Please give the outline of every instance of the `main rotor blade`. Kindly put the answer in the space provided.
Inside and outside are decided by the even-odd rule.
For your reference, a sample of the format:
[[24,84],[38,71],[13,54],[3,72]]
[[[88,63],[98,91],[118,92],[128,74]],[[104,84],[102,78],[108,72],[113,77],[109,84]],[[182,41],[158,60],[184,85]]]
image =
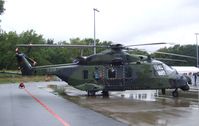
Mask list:
[[19,44],[15,46],[20,47],[48,47],[52,48],[50,47],[55,48],[91,48],[96,47],[103,48],[107,48],[107,46],[100,46],[86,45],[61,45],[47,44]]
[[173,53],[161,52],[158,51],[153,53],[162,54],[174,56],[183,57],[192,59],[196,59],[196,57],[184,55],[176,54]]
[[164,58],[156,58],[154,59],[161,60],[168,61],[181,62],[188,62],[185,60],[174,59]]
[[7,74],[18,75],[22,75],[22,74],[18,72],[14,72],[4,71],[0,71],[0,74]]
[[175,44],[173,43],[163,42],[159,42],[157,43],[149,43],[141,44],[137,44],[125,46],[126,47],[139,46],[151,45],[155,45],[168,44]]

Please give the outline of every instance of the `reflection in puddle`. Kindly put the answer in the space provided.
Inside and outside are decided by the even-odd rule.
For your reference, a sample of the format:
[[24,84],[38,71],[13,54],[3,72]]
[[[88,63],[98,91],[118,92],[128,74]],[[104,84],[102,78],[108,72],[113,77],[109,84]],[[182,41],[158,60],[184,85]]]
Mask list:
[[196,105],[191,105],[189,106],[190,108],[195,110],[199,110],[199,105],[198,105],[194,104]]
[[[145,101],[156,101],[156,99],[155,99],[158,95],[158,90],[130,90],[128,91],[111,91],[109,92],[110,96],[110,98],[113,97],[120,97],[128,99],[140,100]],[[79,90],[69,86],[64,87],[56,86],[56,89],[54,86],[53,89],[61,91],[59,90],[61,89],[62,92],[64,92],[69,96],[87,96],[87,92]],[[96,91],[96,96],[101,96],[101,91],[97,92]],[[52,86],[51,87],[52,89]]]
[[139,100],[146,101],[156,101],[156,99],[155,99],[158,95],[158,90],[134,90],[130,91],[118,92],[113,92],[110,94],[123,97],[129,99]]
[[168,122],[168,120],[162,119],[158,119],[157,121],[156,119],[155,126],[167,126]]

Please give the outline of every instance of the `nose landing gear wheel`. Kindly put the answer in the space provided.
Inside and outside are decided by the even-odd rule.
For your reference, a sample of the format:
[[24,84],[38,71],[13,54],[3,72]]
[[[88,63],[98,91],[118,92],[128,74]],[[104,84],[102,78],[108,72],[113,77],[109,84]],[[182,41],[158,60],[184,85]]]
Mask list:
[[179,96],[178,91],[176,88],[172,93],[173,98],[174,97],[178,97]]

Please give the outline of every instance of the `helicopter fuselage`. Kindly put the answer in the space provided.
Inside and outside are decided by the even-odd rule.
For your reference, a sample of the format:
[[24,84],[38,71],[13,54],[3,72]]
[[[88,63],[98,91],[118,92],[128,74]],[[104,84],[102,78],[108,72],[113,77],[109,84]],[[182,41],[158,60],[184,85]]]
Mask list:
[[160,61],[152,59],[150,56],[146,57],[142,57],[128,54],[129,53],[124,52],[119,48],[113,48],[112,50],[108,50],[85,58],[83,57],[76,59],[74,63],[68,64],[61,64],[41,66],[34,67],[35,62],[22,53],[17,52],[16,54],[17,60],[21,70],[22,75],[55,75],[75,88],[89,92],[94,92],[101,91],[105,92],[112,91],[136,90],[140,90],[163,89],[161,90],[170,89],[175,89],[173,96],[178,96],[177,89],[179,88],[183,90],[189,90],[188,83],[190,79],[183,75],[179,75],[176,70],[172,68]]
[[188,90],[186,78],[180,75],[179,76],[175,70],[173,70],[167,71],[162,64],[143,64],[129,63],[131,64],[117,65],[92,65],[94,66],[88,65],[75,65],[61,69],[56,71],[56,75],[71,85],[79,89],[87,91],[90,90],[98,90],[117,91],[130,90],[153,89],[171,89],[180,88],[184,90]]
[[189,86],[187,84],[187,78],[184,76],[178,74],[175,70],[163,63],[154,59],[153,61],[140,63],[134,62],[125,64],[115,65],[110,64],[96,65],[90,65],[70,64],[57,67],[52,65],[43,67],[32,67],[32,74],[48,74],[57,76],[70,85],[78,89],[86,91],[98,91],[102,90],[109,91],[114,91],[135,90],[139,90],[162,89],[173,89],[180,88],[183,90],[189,90]]

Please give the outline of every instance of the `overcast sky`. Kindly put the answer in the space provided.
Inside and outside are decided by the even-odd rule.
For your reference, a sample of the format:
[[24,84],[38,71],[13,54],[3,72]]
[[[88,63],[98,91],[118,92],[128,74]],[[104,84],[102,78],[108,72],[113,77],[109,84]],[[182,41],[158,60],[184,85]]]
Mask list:
[[195,44],[196,40],[195,33],[199,31],[199,0],[5,0],[5,8],[6,10],[0,18],[2,20],[1,24],[1,28],[6,31],[16,31],[20,33],[27,30],[34,29],[36,33],[41,34],[46,38],[51,38],[57,41],[68,40],[72,38],[80,37],[81,39],[86,38],[93,38],[94,25],[93,21],[94,13],[93,8],[97,8],[100,12],[96,12],[96,38],[103,40],[112,41],[116,43],[121,43],[125,45],[132,44],[158,42],[174,42],[178,44]]

